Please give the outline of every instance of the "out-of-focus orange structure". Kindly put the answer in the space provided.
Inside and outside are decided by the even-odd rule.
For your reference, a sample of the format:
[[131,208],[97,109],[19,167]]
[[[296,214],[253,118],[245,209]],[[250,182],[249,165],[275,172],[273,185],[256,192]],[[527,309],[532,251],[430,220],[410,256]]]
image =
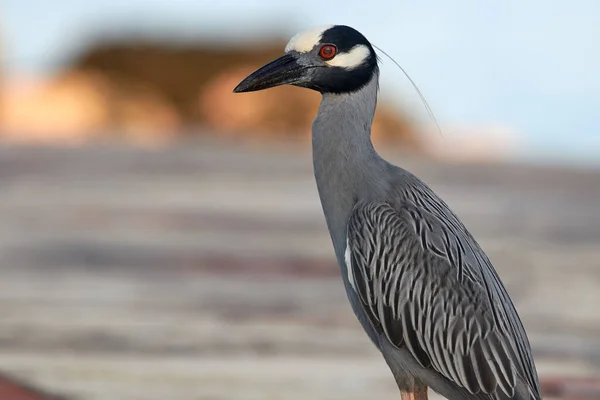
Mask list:
[[[320,99],[317,94],[290,87],[284,87],[250,96],[234,95],[231,90],[246,74],[282,52],[283,43],[257,45],[253,50],[202,46],[184,48],[148,43],[138,43],[98,46],[89,50],[58,76],[48,80],[33,79],[25,77],[6,82],[1,88],[0,127],[2,139],[19,142],[52,143],[77,143],[109,137],[147,143],[161,142],[179,137],[182,132],[203,132],[225,139],[247,140],[306,139]],[[419,148],[419,141],[408,118],[399,111],[383,104],[378,109],[374,126],[374,140],[391,140],[403,143],[410,151]]]

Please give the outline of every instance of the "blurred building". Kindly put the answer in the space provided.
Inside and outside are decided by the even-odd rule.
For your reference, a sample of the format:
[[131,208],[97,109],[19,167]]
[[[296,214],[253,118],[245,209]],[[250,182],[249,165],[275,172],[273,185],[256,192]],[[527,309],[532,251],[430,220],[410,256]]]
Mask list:
[[[284,45],[283,41],[258,44],[250,49],[246,47],[224,47],[213,44],[201,44],[184,47],[153,42],[124,40],[119,42],[101,43],[91,47],[60,74],[48,80],[33,79],[26,76],[14,79],[3,86],[0,123],[3,139],[20,142],[46,142],[77,143],[100,139],[122,139],[145,143],[160,143],[186,135],[203,134],[223,139],[248,140],[306,140],[320,99],[316,93],[289,87],[283,87],[251,95],[234,95],[231,90],[244,77],[257,67],[280,55]],[[394,141],[411,150],[417,150],[421,145],[408,117],[398,110],[383,104],[378,108],[373,129],[375,140]]]

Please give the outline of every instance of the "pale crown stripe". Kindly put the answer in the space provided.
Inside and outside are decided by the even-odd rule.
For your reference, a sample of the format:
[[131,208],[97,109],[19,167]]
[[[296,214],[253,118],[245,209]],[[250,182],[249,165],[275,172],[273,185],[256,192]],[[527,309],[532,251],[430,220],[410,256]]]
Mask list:
[[297,34],[289,40],[285,48],[285,52],[295,51],[303,53],[311,51],[320,41],[324,32],[329,29],[333,27],[331,24],[327,26],[323,26],[308,30]]

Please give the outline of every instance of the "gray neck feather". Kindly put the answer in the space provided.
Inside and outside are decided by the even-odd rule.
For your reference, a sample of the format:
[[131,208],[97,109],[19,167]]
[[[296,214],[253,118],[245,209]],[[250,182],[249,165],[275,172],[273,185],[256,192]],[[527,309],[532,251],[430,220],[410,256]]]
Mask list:
[[324,94],[312,130],[313,157],[314,171],[321,201],[326,219],[334,244],[338,258],[342,257],[346,238],[346,225],[351,211],[357,200],[368,198],[381,189],[377,186],[386,180],[381,179],[387,163],[379,157],[372,144],[370,134],[377,100],[378,86],[378,73],[376,72],[370,82],[359,91],[347,94]]

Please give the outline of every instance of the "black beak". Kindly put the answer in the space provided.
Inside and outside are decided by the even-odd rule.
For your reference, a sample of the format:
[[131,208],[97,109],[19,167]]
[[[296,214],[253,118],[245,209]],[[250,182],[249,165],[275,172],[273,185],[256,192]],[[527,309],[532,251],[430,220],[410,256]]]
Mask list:
[[299,82],[306,67],[299,64],[296,57],[290,54],[285,55],[267,64],[251,74],[236,86],[233,91],[234,93],[251,92],[270,88],[286,84],[293,84]]

